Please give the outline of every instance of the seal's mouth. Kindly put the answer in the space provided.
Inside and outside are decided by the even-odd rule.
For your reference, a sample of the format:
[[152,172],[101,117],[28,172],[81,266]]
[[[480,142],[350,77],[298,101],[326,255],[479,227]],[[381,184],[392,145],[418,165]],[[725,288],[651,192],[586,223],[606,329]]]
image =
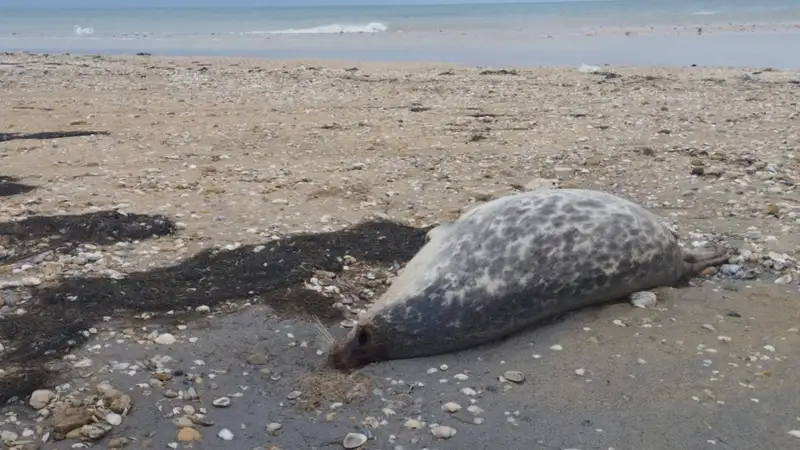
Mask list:
[[373,326],[366,324],[364,325],[359,325],[355,328],[342,340],[332,343],[328,352],[328,363],[337,370],[344,371],[350,371],[364,366],[379,360],[382,346],[380,341],[377,339],[377,335]]

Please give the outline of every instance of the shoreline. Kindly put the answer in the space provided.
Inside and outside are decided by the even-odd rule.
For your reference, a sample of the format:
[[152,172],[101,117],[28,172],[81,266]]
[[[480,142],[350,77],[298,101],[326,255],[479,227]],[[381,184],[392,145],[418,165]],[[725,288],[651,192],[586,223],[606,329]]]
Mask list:
[[111,38],[84,36],[53,38],[19,36],[0,39],[0,51],[17,52],[92,54],[117,55],[145,53],[170,57],[182,56],[203,57],[263,57],[273,59],[340,59],[381,62],[410,62],[451,63],[470,66],[559,67],[579,66],[583,64],[625,66],[700,66],[800,68],[800,61],[787,49],[800,46],[800,24],[777,25],[740,24],[742,25],[633,27],[569,28],[559,33],[548,30],[484,30],[472,31],[352,33],[333,34],[229,35],[210,35],[162,38],[135,36]]

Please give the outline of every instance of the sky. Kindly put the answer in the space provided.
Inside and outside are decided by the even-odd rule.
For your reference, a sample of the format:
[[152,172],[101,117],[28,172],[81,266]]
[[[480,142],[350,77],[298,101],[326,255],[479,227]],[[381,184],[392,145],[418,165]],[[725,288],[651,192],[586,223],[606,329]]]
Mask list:
[[[454,3],[508,3],[541,2],[546,0],[0,0],[0,8],[21,9],[64,8],[104,8],[157,7],[211,7],[220,6],[224,7],[281,6],[313,6],[355,4],[370,4],[374,5],[393,4],[431,4]],[[548,0],[550,1],[564,1],[566,0]]]

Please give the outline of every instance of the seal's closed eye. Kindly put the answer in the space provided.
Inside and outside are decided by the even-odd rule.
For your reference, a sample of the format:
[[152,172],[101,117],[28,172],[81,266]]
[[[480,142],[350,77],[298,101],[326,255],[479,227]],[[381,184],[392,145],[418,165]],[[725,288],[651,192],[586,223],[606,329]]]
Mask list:
[[369,343],[369,338],[370,338],[369,334],[366,329],[362,329],[359,331],[358,338],[358,345],[363,347]]

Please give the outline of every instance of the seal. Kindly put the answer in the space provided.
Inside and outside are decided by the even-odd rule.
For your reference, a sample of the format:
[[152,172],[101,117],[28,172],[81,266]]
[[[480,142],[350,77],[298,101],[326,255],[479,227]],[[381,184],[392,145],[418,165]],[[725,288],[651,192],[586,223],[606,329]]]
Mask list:
[[584,307],[617,301],[633,293],[663,286],[674,286],[689,279],[708,267],[724,263],[729,257],[723,252],[686,250],[679,245],[677,236],[659,217],[633,202],[601,191],[578,189],[547,189],[505,196],[470,209],[455,221],[442,224],[428,232],[425,245],[408,263],[386,292],[359,317],[357,323],[344,338],[332,342],[328,352],[329,363],[339,370],[352,370],[373,362],[429,356],[466,349],[506,337],[522,329],[557,315]]

